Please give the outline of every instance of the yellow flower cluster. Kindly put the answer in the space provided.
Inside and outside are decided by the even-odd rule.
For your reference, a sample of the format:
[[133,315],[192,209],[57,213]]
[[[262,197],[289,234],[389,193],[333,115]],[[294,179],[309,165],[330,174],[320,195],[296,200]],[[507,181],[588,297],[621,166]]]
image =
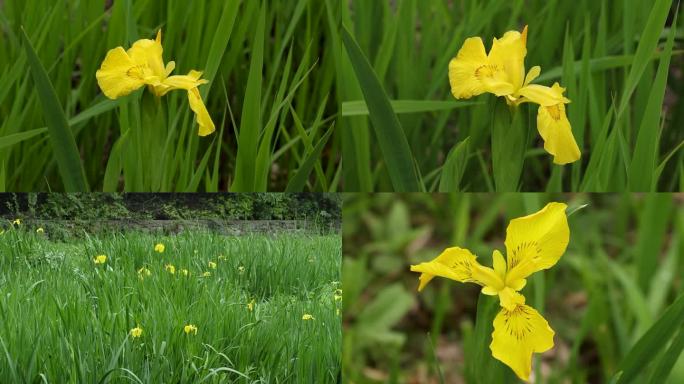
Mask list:
[[501,39],[494,39],[491,50],[487,53],[481,37],[472,37],[467,39],[455,58],[450,61],[448,74],[453,96],[458,99],[467,99],[487,92],[505,98],[508,104],[516,107],[523,103],[530,102],[538,104],[537,128],[544,141],[544,149],[554,156],[554,163],[562,165],[576,161],[582,156],[572,133],[571,126],[566,114],[565,104],[571,103],[563,94],[566,90],[556,83],[551,87],[531,84],[541,73],[540,66],[533,66],[526,75],[524,63],[527,52],[527,26],[521,31],[507,31]]
[[421,291],[436,275],[461,282],[470,282],[482,286],[481,292],[486,295],[498,295],[501,309],[493,321],[494,329],[490,346],[493,357],[508,365],[522,380],[528,380],[531,370],[532,354],[545,352],[553,347],[554,332],[549,326],[547,321],[533,308],[525,304],[525,297],[518,292],[526,285],[527,278],[535,272],[550,268],[557,263],[565,251],[569,242],[569,230],[566,213],[567,205],[560,203],[551,203],[534,214],[512,220],[507,228],[505,243],[507,259],[496,249],[493,253],[493,268],[485,267],[478,263],[475,256],[469,250],[457,247],[448,248],[432,261],[411,266],[411,271],[420,272],[418,291]]

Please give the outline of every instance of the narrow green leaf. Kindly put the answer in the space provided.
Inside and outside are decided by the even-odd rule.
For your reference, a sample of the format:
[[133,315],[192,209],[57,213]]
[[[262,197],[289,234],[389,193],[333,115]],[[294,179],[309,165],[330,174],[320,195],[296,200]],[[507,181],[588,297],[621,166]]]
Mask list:
[[492,121],[491,135],[492,149],[492,165],[496,191],[499,192],[515,192],[518,188],[520,177],[522,170],[525,150],[526,132],[527,127],[524,126],[520,110],[511,110],[505,101],[498,98],[494,102],[495,104]]
[[460,191],[460,184],[466,167],[469,154],[469,138],[466,138],[455,146],[450,152],[444,165],[442,170],[439,188],[439,192],[456,192]]
[[[663,58],[659,64],[655,80],[652,85],[647,104],[638,133],[633,156],[629,171],[629,187],[632,192],[647,192],[655,189],[657,163],[659,156],[659,140],[662,108],[667,84],[671,54],[674,44],[676,28],[671,28]],[[677,15],[672,24],[676,25]]]
[[208,86],[201,88],[201,95],[205,100],[214,81],[232,33],[235,21],[237,16],[237,12],[242,0],[226,1],[217,29],[214,34],[205,69],[205,77],[211,82]]
[[[470,102],[448,101],[414,100],[390,100],[391,106],[396,114],[404,114],[428,112],[442,111],[482,104],[484,102]],[[351,101],[342,103],[341,113],[342,117],[359,116],[369,115],[367,106],[364,101]]]
[[414,165],[413,156],[407,138],[383,88],[376,76],[370,64],[358,45],[347,29],[342,27],[342,39],[368,106],[370,118],[394,188],[397,192],[405,192],[409,191],[416,192],[423,190],[418,180],[418,176]]
[[684,323],[684,294],[681,294],[665,311],[662,315],[635,344],[622,361],[616,374],[619,377],[616,382],[618,384],[633,382],[649,363],[657,356],[659,351],[666,347],[667,342],[672,336]]
[[655,0],[646,25],[639,38],[639,44],[637,48],[629,75],[624,85],[624,89],[618,110],[618,118],[622,115],[646,68],[650,61],[651,56],[655,51],[672,4],[672,0]]
[[654,370],[648,383],[666,383],[669,375],[678,359],[684,349],[684,327],[681,327],[667,350],[660,358],[657,362]]
[[29,139],[47,132],[48,128],[39,128],[28,131],[12,134],[6,136],[0,137],[0,149],[12,146],[18,143]]
[[253,192],[255,188],[255,172],[257,168],[256,160],[260,134],[262,126],[261,115],[261,96],[264,43],[265,15],[265,4],[262,3],[251,52],[252,58],[247,83],[238,138],[238,148],[236,160],[236,172],[231,190],[235,192]]
[[66,192],[88,192],[88,185],[85,178],[85,173],[81,161],[77,146],[58,98],[45,70],[29,40],[25,32],[22,28],[22,37],[28,61],[43,110],[45,121],[47,125],[54,153]]
[[310,173],[320,156],[323,149],[327,143],[331,135],[334,131],[334,124],[333,124],[309,154],[296,173],[289,181],[287,186],[285,192],[302,192]]

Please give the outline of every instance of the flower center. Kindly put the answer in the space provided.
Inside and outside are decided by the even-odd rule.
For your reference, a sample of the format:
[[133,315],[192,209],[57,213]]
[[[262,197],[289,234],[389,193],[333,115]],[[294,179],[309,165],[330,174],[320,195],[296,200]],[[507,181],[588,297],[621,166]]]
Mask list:
[[490,65],[484,65],[477,68],[475,72],[476,77],[480,78],[493,78],[496,72],[500,71],[499,70],[498,66],[489,64]]
[[137,65],[128,69],[126,73],[127,76],[133,78],[140,80],[144,80],[144,73],[146,69],[147,68],[143,65]]

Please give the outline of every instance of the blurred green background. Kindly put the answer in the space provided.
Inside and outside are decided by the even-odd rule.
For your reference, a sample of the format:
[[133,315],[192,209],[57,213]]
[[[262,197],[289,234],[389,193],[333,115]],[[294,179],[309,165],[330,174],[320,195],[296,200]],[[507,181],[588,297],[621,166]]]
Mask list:
[[[407,383],[439,383],[487,382],[484,377],[497,377],[497,382],[517,382],[511,370],[492,359],[489,351],[490,333],[477,333],[475,325],[479,293],[479,286],[437,278],[421,293],[417,292],[418,274],[409,271],[409,265],[433,259],[446,247],[456,245],[470,249],[482,264],[490,266],[493,249],[504,251],[505,230],[510,219],[533,213],[551,201],[567,202],[569,213],[587,204],[569,216],[571,234],[568,249],[555,267],[533,276],[523,290],[528,302],[542,313],[556,333],[555,348],[539,356],[533,368],[538,383],[610,383],[618,371],[625,370],[623,380],[643,383],[666,379],[672,383],[684,383],[684,360],[678,357],[684,345],[684,321],[682,299],[673,304],[684,290],[684,194],[398,194],[348,195],[344,198],[343,219],[343,243],[344,333],[343,366],[346,383],[398,382]],[[651,328],[668,308],[668,316],[656,327]],[[645,341],[636,342],[646,333]]]

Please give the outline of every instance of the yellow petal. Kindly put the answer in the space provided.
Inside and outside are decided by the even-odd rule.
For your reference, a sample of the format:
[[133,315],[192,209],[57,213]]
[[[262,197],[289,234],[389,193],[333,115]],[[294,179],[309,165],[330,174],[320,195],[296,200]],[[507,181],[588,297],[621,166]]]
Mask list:
[[449,64],[449,79],[453,96],[458,99],[467,99],[481,94],[485,92],[484,86],[479,80],[476,75],[477,69],[487,63],[487,56],[484,45],[481,38],[477,37],[473,37],[465,40],[463,45],[456,57],[451,60]]
[[200,78],[202,72],[192,71],[187,75],[179,75],[171,76],[167,78],[163,81],[163,84],[171,88],[168,90],[178,89],[189,90],[197,87],[200,85],[208,83],[208,81]]
[[553,202],[548,204],[541,210],[533,214],[511,220],[507,230],[505,244],[507,252],[508,271],[506,275],[506,282],[511,282],[510,287],[515,280],[523,279],[537,271],[549,268],[555,264],[566,250],[569,240],[569,229],[565,212],[567,204]]
[[506,32],[501,39],[494,39],[493,45],[488,57],[491,63],[502,67],[507,76],[508,83],[511,83],[516,90],[521,88],[523,84],[523,79],[525,75],[524,61],[527,51],[526,47],[527,25],[522,32],[514,31]]
[[107,98],[114,99],[127,95],[145,85],[143,74],[136,68],[136,64],[122,47],[117,47],[108,52],[100,68],[96,73],[97,83]]
[[215,131],[215,126],[202,100],[197,88],[193,88],[188,91],[188,96],[190,107],[196,115],[199,127],[198,136],[207,136]]
[[163,80],[166,76],[166,69],[162,59],[163,49],[160,39],[161,37],[160,30],[157,36],[158,40],[143,39],[136,41],[128,51],[128,55],[138,64],[146,65],[151,72],[151,76],[155,76]]
[[525,297],[515,291],[510,287],[506,287],[498,292],[501,307],[505,308],[509,310],[514,310],[517,306],[525,304]]
[[535,84],[530,84],[525,86],[518,91],[518,94],[526,98],[524,101],[537,103],[542,106],[550,106],[560,104],[566,104],[570,103],[570,100],[563,96],[564,89],[556,82],[553,87],[548,87]]
[[544,141],[544,147],[547,152],[554,156],[553,163],[562,165],[574,162],[580,159],[581,153],[577,143],[573,135],[570,123],[566,115],[564,103],[546,107],[540,105],[537,120],[537,128]]
[[493,258],[493,266],[496,273],[500,276],[502,280],[505,279],[506,269],[506,261],[505,261],[503,256],[500,251],[496,250],[494,250],[492,258]]
[[495,290],[503,289],[503,281],[496,273],[493,269],[482,266],[476,260],[476,256],[472,254],[469,250],[456,247],[452,247],[445,250],[436,258],[431,261],[411,266],[411,271],[422,273],[419,279],[420,282],[418,290],[420,291],[436,276],[444,277],[461,282],[469,282],[491,287]]
[[554,346],[553,338],[555,333],[549,326],[548,322],[532,307],[525,305],[520,305],[511,311],[504,308],[498,313],[494,320],[494,329],[490,346],[492,356],[510,367],[520,379],[527,381],[530,375],[532,364],[532,354],[545,352]]
[[541,72],[541,67],[539,66],[533,66],[528,72],[526,76],[524,81],[523,86],[526,86],[536,79],[540,74]]

